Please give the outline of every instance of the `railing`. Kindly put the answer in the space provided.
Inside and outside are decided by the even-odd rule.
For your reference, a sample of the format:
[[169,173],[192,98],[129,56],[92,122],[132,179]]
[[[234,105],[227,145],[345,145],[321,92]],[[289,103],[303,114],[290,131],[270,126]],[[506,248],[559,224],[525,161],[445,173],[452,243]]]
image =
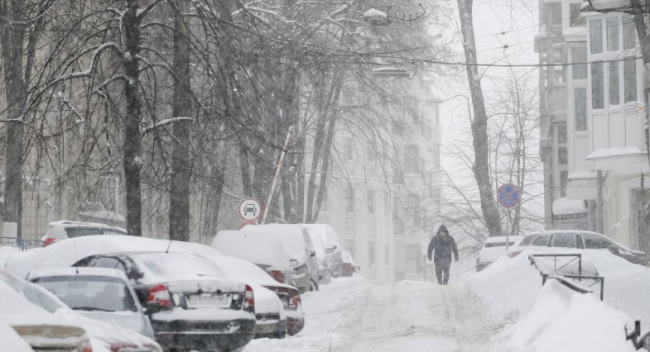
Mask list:
[[[599,283],[600,285],[600,300],[604,301],[604,277],[593,275],[582,275],[583,271],[582,258],[581,254],[575,254],[560,253],[556,254],[530,254],[529,257],[530,264],[535,266],[542,277],[542,285],[544,285],[548,278],[555,279],[565,286],[577,292],[584,294],[589,293],[593,293],[593,289],[591,287]],[[537,258],[549,258],[553,256],[554,262],[553,273],[548,273],[543,266],[539,263]],[[558,272],[577,260],[578,267],[578,275],[568,274],[562,274]],[[572,259],[558,268],[557,259],[563,257],[572,257],[575,259]],[[585,286],[575,283],[575,280],[581,281],[584,280],[592,280],[594,281],[590,286]]]
[[6,247],[4,246],[12,247],[16,248],[21,251],[25,251],[31,249],[43,247],[43,241],[30,239],[23,239],[12,237],[0,237],[0,247]]

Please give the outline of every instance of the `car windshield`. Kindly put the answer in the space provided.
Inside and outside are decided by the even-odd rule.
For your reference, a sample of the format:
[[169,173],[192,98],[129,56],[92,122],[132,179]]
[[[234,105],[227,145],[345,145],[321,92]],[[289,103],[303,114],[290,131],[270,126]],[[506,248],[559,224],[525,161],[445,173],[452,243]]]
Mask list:
[[136,305],[129,289],[123,281],[115,278],[95,276],[61,276],[59,277],[50,277],[38,278],[33,282],[54,294],[62,301],[74,310],[111,312],[126,311],[137,311]]

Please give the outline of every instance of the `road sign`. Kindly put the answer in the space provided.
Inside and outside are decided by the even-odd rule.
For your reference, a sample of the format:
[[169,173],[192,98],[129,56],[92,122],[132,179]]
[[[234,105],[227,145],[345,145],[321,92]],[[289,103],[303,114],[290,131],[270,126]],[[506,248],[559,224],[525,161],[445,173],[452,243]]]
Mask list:
[[498,188],[497,195],[497,199],[500,205],[506,208],[512,208],[516,207],[519,203],[521,198],[521,193],[520,189],[516,186],[512,184],[504,184]]
[[255,198],[244,198],[239,204],[238,208],[238,212],[241,218],[245,220],[252,221],[257,219],[261,216],[262,212],[262,206],[260,201]]

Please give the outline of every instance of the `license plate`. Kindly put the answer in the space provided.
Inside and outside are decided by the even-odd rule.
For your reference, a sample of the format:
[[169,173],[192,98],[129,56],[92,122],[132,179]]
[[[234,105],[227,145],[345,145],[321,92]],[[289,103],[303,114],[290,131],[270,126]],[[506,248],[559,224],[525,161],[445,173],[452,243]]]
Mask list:
[[226,307],[230,306],[230,295],[202,294],[197,294],[193,295],[188,295],[188,305],[194,307],[203,306],[207,306]]

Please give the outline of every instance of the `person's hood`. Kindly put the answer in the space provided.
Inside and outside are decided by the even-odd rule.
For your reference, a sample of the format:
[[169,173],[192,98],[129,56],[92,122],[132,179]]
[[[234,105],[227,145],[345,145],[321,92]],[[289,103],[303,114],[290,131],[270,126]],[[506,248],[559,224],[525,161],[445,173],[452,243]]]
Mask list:
[[436,234],[440,233],[442,230],[442,232],[446,232],[447,234],[448,235],[449,235],[449,231],[448,230],[444,224],[442,224],[439,228]]

